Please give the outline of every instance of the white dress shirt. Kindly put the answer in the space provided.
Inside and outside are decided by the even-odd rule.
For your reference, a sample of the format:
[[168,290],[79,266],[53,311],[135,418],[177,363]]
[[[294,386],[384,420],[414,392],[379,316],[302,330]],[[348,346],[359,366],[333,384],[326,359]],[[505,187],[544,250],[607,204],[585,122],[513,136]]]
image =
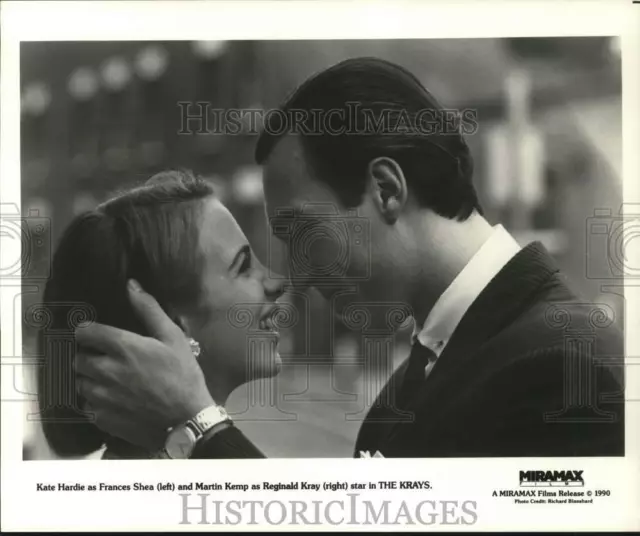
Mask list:
[[430,312],[422,328],[415,326],[412,338],[413,343],[417,341],[434,352],[436,357],[426,368],[425,374],[429,374],[437,359],[443,351],[464,315],[483,290],[511,259],[520,251],[521,247],[502,225],[495,225],[491,235],[440,297]]

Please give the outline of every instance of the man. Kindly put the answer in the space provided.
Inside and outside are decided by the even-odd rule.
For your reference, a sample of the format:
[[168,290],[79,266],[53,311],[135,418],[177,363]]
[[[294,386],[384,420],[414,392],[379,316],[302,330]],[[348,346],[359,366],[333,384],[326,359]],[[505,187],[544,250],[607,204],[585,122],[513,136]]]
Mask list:
[[[574,456],[624,456],[624,407],[620,399],[620,377],[605,361],[622,355],[622,337],[613,325],[572,292],[542,244],[534,243],[522,249],[501,225],[492,227],[484,217],[472,181],[473,160],[461,132],[466,126],[446,112],[412,74],[389,62],[365,58],[344,61],[306,81],[277,113],[271,114],[256,148],[257,162],[263,165],[266,208],[274,235],[287,243],[292,283],[318,287],[340,315],[352,304],[407,304],[416,323],[411,354],[389,380],[360,429],[354,456],[377,454],[386,457]],[[108,432],[143,446],[148,423],[167,431],[165,444],[148,446],[163,449],[172,457],[249,457],[262,456],[202,388],[201,373],[182,335],[148,294],[140,289],[131,291],[132,302],[156,340],[98,325],[77,331],[78,342],[103,354],[78,361],[82,393],[97,416],[97,424]],[[302,222],[310,231],[294,238],[291,227]],[[338,292],[348,283],[358,288],[352,295]],[[575,336],[575,326],[588,334]]]

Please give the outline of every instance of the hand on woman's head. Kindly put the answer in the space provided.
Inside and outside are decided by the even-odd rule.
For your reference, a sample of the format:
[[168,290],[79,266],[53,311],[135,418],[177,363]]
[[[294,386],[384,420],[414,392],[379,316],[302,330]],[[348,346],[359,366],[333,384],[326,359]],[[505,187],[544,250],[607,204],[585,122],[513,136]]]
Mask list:
[[[127,390],[137,389],[144,394],[147,383],[156,383],[177,396],[170,403],[188,407],[191,402],[182,400],[184,386],[176,387],[181,381],[196,382],[199,390],[203,371],[209,393],[222,404],[235,388],[250,380],[275,374],[279,368],[279,356],[276,349],[277,336],[263,326],[282,290],[282,280],[271,280],[263,267],[253,254],[244,234],[231,214],[216,198],[210,184],[188,173],[165,172],[145,185],[109,200],[90,212],[77,217],[65,231],[54,255],[51,279],[47,282],[43,302],[52,305],[52,330],[69,329],[69,310],[78,303],[88,306],[99,324],[85,329],[109,348],[104,364],[87,366],[101,376],[92,395],[94,399],[102,397],[104,406]],[[45,435],[53,449],[63,457],[87,454],[99,448],[105,437],[91,422],[75,400],[69,400],[66,393],[73,381],[68,361],[76,359],[72,351],[63,355],[49,345],[45,331],[40,331],[40,346],[47,359],[38,373],[38,393]],[[146,291],[132,300],[126,282],[132,278],[138,280]],[[265,340],[259,355],[248,355],[248,336]],[[193,358],[187,340],[191,336],[201,345],[200,369]],[[160,411],[170,411],[165,417],[170,420],[176,415],[154,397],[157,410],[152,425],[160,419]],[[134,401],[144,402],[137,394],[130,393],[131,414],[137,411]],[[238,308],[251,319],[248,323],[236,323]],[[186,352],[188,366],[176,360],[175,351]],[[193,405],[199,406],[205,395],[191,392]],[[108,374],[113,376],[109,387],[104,387]],[[114,358],[121,354],[128,356],[123,361]],[[91,357],[87,360],[96,363],[99,358]],[[153,355],[163,356],[154,363]]]
[[129,287],[131,305],[151,336],[143,336],[102,324],[94,324],[76,329],[76,340],[83,348],[90,348],[98,353],[81,356],[76,362],[80,393],[96,417],[96,425],[105,432],[147,449],[156,449],[162,446],[168,428],[187,420],[214,402],[208,390],[202,370],[193,356],[187,339],[182,331],[165,313],[154,298],[133,282]]

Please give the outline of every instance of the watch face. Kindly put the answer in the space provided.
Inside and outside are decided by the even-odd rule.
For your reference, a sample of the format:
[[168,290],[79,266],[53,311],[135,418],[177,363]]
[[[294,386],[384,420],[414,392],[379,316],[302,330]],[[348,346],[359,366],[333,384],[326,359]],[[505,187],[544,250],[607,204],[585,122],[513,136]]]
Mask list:
[[170,457],[174,459],[187,459],[191,455],[196,443],[196,437],[193,431],[189,428],[185,426],[180,426],[170,432],[166,442],[165,449]]

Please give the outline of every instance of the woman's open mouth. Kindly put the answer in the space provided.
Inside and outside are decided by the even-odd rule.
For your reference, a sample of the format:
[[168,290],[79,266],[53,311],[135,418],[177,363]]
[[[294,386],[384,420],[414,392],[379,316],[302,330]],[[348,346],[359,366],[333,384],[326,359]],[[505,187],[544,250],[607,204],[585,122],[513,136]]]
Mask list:
[[272,336],[279,340],[280,335],[279,330],[275,323],[274,318],[278,312],[279,306],[274,303],[272,307],[270,307],[266,314],[264,314],[259,323],[259,329],[264,332],[268,336]]

